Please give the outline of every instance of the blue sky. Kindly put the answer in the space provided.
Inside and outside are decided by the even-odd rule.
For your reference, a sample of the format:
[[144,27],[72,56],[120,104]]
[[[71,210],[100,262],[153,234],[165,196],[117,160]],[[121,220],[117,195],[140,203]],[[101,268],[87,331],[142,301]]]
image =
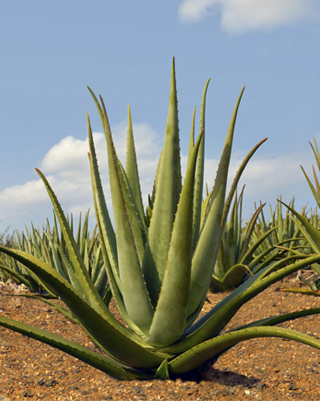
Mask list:
[[206,126],[206,181],[213,186],[216,169],[232,112],[241,88],[246,85],[237,122],[231,169],[232,174],[241,160],[257,142],[266,137],[268,141],[259,149],[244,174],[242,182],[246,184],[244,203],[244,216],[249,217],[254,212],[254,202],[266,202],[275,207],[278,194],[288,203],[295,195],[297,209],[309,202],[313,208],[315,203],[300,169],[301,163],[309,174],[314,161],[309,141],[320,140],[319,100],[320,34],[320,0],[241,0],[115,1],[99,0],[85,1],[1,0],[0,80],[1,132],[0,163],[2,172],[0,182],[0,233],[8,226],[21,230],[32,221],[36,226],[52,216],[52,209],[45,190],[34,169],[39,167],[50,181],[65,211],[76,215],[92,206],[89,169],[87,155],[85,110],[89,112],[97,144],[107,199],[109,203],[105,145],[95,107],[86,86],[104,97],[120,157],[125,157],[127,103],[131,106],[143,194],[147,195],[151,191],[156,163],[162,145],[167,114],[171,60],[175,55],[179,106],[182,159],[184,164],[188,144],[193,107],[197,106],[199,116],[202,92],[207,79],[211,78],[207,99]]

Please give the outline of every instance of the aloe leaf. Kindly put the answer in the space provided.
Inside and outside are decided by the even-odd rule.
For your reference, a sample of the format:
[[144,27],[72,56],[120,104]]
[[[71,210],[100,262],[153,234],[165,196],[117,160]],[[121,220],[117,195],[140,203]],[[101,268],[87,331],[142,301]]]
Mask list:
[[69,310],[49,300],[46,295],[31,294],[25,293],[27,294],[5,294],[8,296],[20,297],[27,298],[31,298],[42,301],[43,302],[53,307],[62,314],[75,324],[79,324],[79,320],[72,316],[72,315]]
[[190,286],[190,280],[192,256],[192,240],[193,242],[192,229],[193,219],[192,217],[195,168],[199,146],[204,134],[200,134],[194,147],[189,161],[173,228],[167,263],[157,307],[153,318],[149,333],[146,339],[147,342],[159,346],[167,345],[176,341],[183,335],[185,329],[187,314],[188,294]]
[[181,191],[181,177],[180,154],[177,99],[174,58],[172,64],[168,117],[166,127],[165,138],[159,166],[157,174],[157,180],[155,198],[148,235],[143,264],[143,271],[153,306],[157,303],[166,264],[173,225]]
[[55,194],[47,180],[40,170],[36,169],[46,188],[54,208],[56,214],[59,221],[61,230],[68,252],[70,260],[70,265],[75,273],[74,278],[76,277],[78,284],[81,289],[80,296],[87,300],[87,301],[94,309],[101,300],[88,274],[88,272],[80,255],[69,225]]
[[51,296],[56,297],[58,295],[41,280],[36,275],[34,279],[31,275],[24,275],[19,273],[7,266],[1,264],[0,269],[5,271],[9,273],[10,276],[18,281],[18,283],[23,284],[27,287],[33,292],[38,292],[41,288],[46,290]]
[[250,323],[246,325],[240,326],[230,331],[234,331],[247,328],[249,327],[266,326],[271,326],[285,322],[290,320],[290,321],[295,319],[320,313],[320,308],[308,308],[310,309],[305,309],[298,311],[282,314],[277,316],[273,316],[256,321]]
[[194,253],[192,264],[191,282],[188,309],[188,315],[192,315],[194,311],[198,309],[204,303],[209,286],[214,266],[218,253],[222,234],[221,229],[222,218],[224,206],[228,172],[232,145],[233,136],[236,118],[240,102],[244,89],[243,88],[236,104],[231,120],[228,132],[219,165],[214,188],[212,195],[210,208]]
[[33,256],[20,251],[10,249],[0,246],[0,251],[12,256],[25,265],[53,288],[77,319],[89,336],[106,352],[114,358],[120,360],[124,363],[132,366],[148,368],[157,366],[168,355],[161,353],[156,355],[147,349],[148,345],[140,339],[129,329],[125,327],[115,319],[102,300],[93,308],[78,294],[74,290],[68,281],[63,278],[49,265]]
[[247,266],[243,264],[239,263],[230,268],[226,273],[222,280],[229,288],[237,286],[242,280],[244,276],[244,272],[246,272],[250,276],[253,274]]
[[192,118],[191,130],[189,143],[188,154],[188,164],[191,156],[195,141],[195,121],[196,107],[194,107]]
[[[149,329],[153,313],[153,309],[151,305],[141,270],[141,261],[143,250],[142,228],[134,206],[130,202],[128,189],[125,185],[123,179],[123,174],[124,170],[121,168],[115,151],[108,119],[105,107],[102,98],[100,98],[103,111],[104,128],[108,151],[109,171],[113,208],[114,212],[115,230],[117,248],[122,250],[118,254],[119,278],[121,285],[121,290],[126,310],[131,319],[143,332]],[[98,220],[99,228],[105,230],[103,227],[104,221],[100,219],[101,215]],[[88,121],[88,134],[90,138],[91,127]],[[95,173],[95,180],[97,177],[97,173]],[[93,158],[93,164],[96,164]],[[100,195],[96,193],[95,197]]]
[[320,295],[320,290],[311,290],[303,288],[287,287],[289,288],[284,288],[280,289],[280,291],[285,292],[298,293],[306,295],[314,296],[319,297]]
[[81,226],[82,214],[80,211],[79,222],[76,236],[75,237],[75,241],[79,248],[79,251],[82,258],[84,257],[84,248],[80,245],[82,245],[82,242],[80,238],[81,236]]
[[268,248],[258,256],[253,259],[253,261],[251,261],[254,253],[259,246],[266,240],[271,233],[277,229],[277,227],[273,227],[262,235],[259,239],[254,242],[254,243],[247,251],[242,257],[240,263],[246,264],[248,263],[249,268],[253,267],[260,258],[261,261],[261,257],[263,258],[275,248],[273,245]]
[[313,138],[314,142],[314,146],[309,142],[311,146],[317,163],[318,169],[320,172],[320,156],[316,140],[314,139],[316,138]]
[[207,195],[202,205],[201,212],[201,219],[200,226],[201,230],[202,230],[204,223],[207,217],[210,205],[210,202],[212,197],[213,189],[209,192],[211,193],[207,193]]
[[121,315],[128,325],[132,329],[138,333],[142,333],[137,325],[132,320],[129,316],[124,304],[123,298],[121,292],[121,285],[119,273],[119,269],[117,260],[116,241],[115,236],[107,208],[102,188],[98,167],[95,149],[92,136],[92,131],[90,126],[90,122],[88,119],[88,133],[90,152],[89,157],[93,190],[94,198],[94,202],[100,236],[100,241],[102,249],[105,265],[107,271],[109,284],[117,307]]
[[[222,273],[225,274],[231,265],[232,266],[237,260],[237,256],[240,239],[238,236],[238,206],[237,191],[236,189],[234,196],[235,197],[233,206],[231,210],[230,220],[226,225],[224,229],[226,233],[225,250],[224,250],[226,261],[227,270]],[[216,272],[216,266],[215,264],[214,275]]]
[[306,179],[311,190],[316,201],[319,206],[320,206],[320,199],[319,195],[311,182],[305,171],[302,166],[300,166]]
[[272,337],[285,338],[309,345],[320,350],[320,341],[311,336],[302,333],[294,330],[278,327],[267,327],[252,327],[223,334],[200,344],[188,350],[188,351],[169,362],[169,372],[172,374],[179,374],[187,372],[200,366],[207,360],[216,356],[231,347],[241,342],[255,338],[266,337]]
[[[228,270],[229,268],[226,257],[224,240],[223,242],[222,240],[221,242],[218,254],[214,268],[214,270],[212,276],[213,277],[217,278],[218,280],[222,281],[223,277]],[[215,282],[211,282],[210,287],[212,291],[216,291],[219,289],[211,285]],[[223,236],[226,237],[226,235]]]
[[103,110],[105,135],[107,143],[109,168],[109,173],[114,216],[115,230],[118,252],[119,272],[121,287],[121,291],[126,309],[128,314],[132,320],[142,331],[147,332],[149,329],[153,314],[153,309],[149,297],[142,272],[141,263],[142,262],[144,242],[142,228],[134,206],[128,198],[130,195],[122,179],[122,174],[124,171],[121,167],[115,151],[106,110],[102,98],[100,98]]
[[[280,267],[286,262],[281,261],[275,264],[270,267],[266,267],[249,278],[219,303],[212,308],[206,315],[201,318],[187,330],[185,338],[181,340],[179,344],[161,348],[162,352],[168,352],[181,353],[201,342],[208,340],[210,338],[217,336],[240,308],[243,305],[274,283],[303,268],[313,263],[320,261],[320,255],[304,258],[303,259],[284,267]],[[279,270],[276,269],[279,265]]]
[[318,265],[314,264],[311,266],[314,271],[320,276],[320,266]]
[[148,230],[146,224],[145,217],[142,205],[139,210],[136,200],[133,194],[132,189],[125,170],[122,165],[120,161],[117,161],[119,174],[120,183],[122,190],[127,210],[128,217],[129,217],[132,228],[133,235],[136,239],[136,245],[140,263],[141,264],[143,259]]
[[[210,290],[213,292],[221,292],[228,291],[229,289],[229,287],[221,280],[213,274],[211,278],[210,285]],[[192,318],[191,321],[193,321]]]
[[193,249],[195,249],[197,243],[199,238],[200,233],[201,215],[201,210],[203,191],[204,172],[205,154],[204,150],[205,138],[205,111],[207,90],[209,85],[210,79],[208,79],[205,85],[202,97],[201,109],[200,116],[200,124],[199,133],[203,133],[203,139],[200,144],[197,161],[196,176],[194,192],[193,219]]
[[296,223],[299,228],[306,238],[311,246],[314,252],[319,254],[320,252],[320,234],[319,232],[307,219],[297,212],[292,208],[284,203],[280,201],[278,202],[280,202],[287,207],[298,220]]
[[61,245],[60,245],[58,240],[52,238],[46,233],[46,234],[48,240],[51,245],[51,250],[52,254],[51,263],[47,263],[53,266],[59,273],[62,277],[71,279],[70,278],[65,266],[61,257],[61,254],[65,255],[65,248],[64,251]]
[[155,374],[154,378],[160,380],[166,380],[170,379],[170,375],[169,370],[168,361],[166,358],[161,364],[157,370]]
[[258,216],[262,209],[265,205],[265,203],[264,203],[257,208],[255,212],[252,216],[249,222],[246,227],[245,234],[241,249],[238,257],[238,261],[241,263],[246,265],[252,258],[253,254],[257,248],[259,246],[260,242],[256,245],[257,244],[253,244],[250,248],[250,243],[252,236],[256,223]]
[[[226,223],[227,218],[229,211],[230,206],[236,189],[238,185],[239,181],[244,170],[250,160],[254,154],[258,149],[268,138],[264,138],[264,139],[257,143],[246,156],[243,160],[234,178],[226,201],[225,204],[223,212],[223,216],[221,225],[223,228]],[[239,97],[238,101],[239,103],[240,102],[244,89],[243,89]],[[236,118],[236,109],[234,114],[234,118]],[[233,124],[233,130],[234,128],[235,120]]]
[[89,349],[64,338],[57,335],[35,327],[1,316],[0,317],[0,325],[40,341],[61,350],[94,367],[110,375],[119,379],[128,380],[147,379],[151,377],[146,374],[127,367],[119,363],[97,353]]
[[[133,197],[136,203],[137,208],[140,216],[144,216],[144,212],[141,191],[137,164],[133,133],[131,113],[129,105],[128,106],[128,116],[127,139],[127,146],[126,169],[126,174],[132,190]],[[142,217],[142,222],[144,225],[144,220]]]
[[87,118],[88,136],[89,149],[90,149],[89,157],[93,194],[95,210],[102,249],[104,260],[106,265],[110,265],[117,282],[117,285],[120,286],[119,272],[117,251],[116,238],[107,207],[102,187],[101,179],[98,168],[98,163],[95,150],[90,122],[88,114],[86,114]]

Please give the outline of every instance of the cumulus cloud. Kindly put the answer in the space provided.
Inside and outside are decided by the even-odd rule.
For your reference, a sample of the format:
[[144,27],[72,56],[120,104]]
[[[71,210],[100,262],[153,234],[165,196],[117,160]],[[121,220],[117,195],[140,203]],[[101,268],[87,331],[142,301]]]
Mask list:
[[[88,146],[87,139],[78,139],[68,135],[46,153],[40,165],[40,170],[44,173],[57,196],[65,212],[79,215],[80,211],[85,212],[89,208],[93,210],[91,179],[88,158]],[[37,225],[52,217],[52,206],[44,186],[40,179],[34,179],[22,185],[17,185],[7,188],[0,192],[0,202],[1,206],[0,215],[1,226],[9,226],[16,228],[23,229],[24,224],[29,224],[31,220]],[[142,123],[133,125],[142,191],[147,199],[148,191],[152,190],[153,181],[161,146],[155,132],[149,125]],[[107,153],[105,137],[103,133],[93,133],[102,182],[105,190],[107,204],[111,205],[110,193],[108,179]],[[126,152],[126,140],[127,130],[126,123],[123,122],[112,127],[113,136],[118,155],[123,164],[125,164]]]
[[[315,202],[300,167],[301,164],[306,168],[307,174],[312,178],[311,166],[313,161],[310,162],[310,151],[303,152],[292,152],[288,154],[277,156],[270,155],[261,157],[255,154],[248,164],[237,187],[241,188],[245,185],[243,208],[243,215],[248,219],[254,211],[254,204],[266,203],[274,208],[276,206],[277,200],[281,197],[284,202],[289,203],[293,197],[295,197],[297,210],[309,203],[310,206],[315,206]],[[217,170],[218,164],[218,160],[206,160],[205,169],[205,179],[210,189],[214,184],[215,175]],[[237,171],[242,161],[242,157],[231,160],[228,181],[230,186]],[[267,216],[269,210],[267,208]]]
[[[307,167],[307,171],[311,174],[310,151],[277,156],[262,156],[255,155],[248,165],[238,186],[246,185],[244,200],[244,215],[249,218],[254,210],[254,203],[265,202],[270,203],[275,207],[277,196],[282,195],[284,201],[289,202],[294,194],[304,204],[308,203],[305,199],[312,200],[312,196],[300,168],[300,164]],[[47,177],[59,200],[65,212],[72,212],[76,218],[81,212],[86,212],[89,207],[92,211],[91,219],[94,223],[91,183],[87,152],[88,146],[86,139],[78,139],[70,136],[63,139],[56,145],[51,148],[42,160],[41,169]],[[9,225],[13,228],[23,229],[25,223],[29,225],[31,221],[36,225],[41,225],[46,219],[52,217],[52,206],[41,179],[33,179],[23,185],[18,185],[7,188],[0,192],[0,221],[3,228]],[[134,130],[142,193],[146,205],[148,193],[152,190],[153,182],[162,143],[153,129],[146,124],[134,124]],[[100,133],[94,133],[94,137],[102,180],[108,206],[112,210],[108,179],[107,154],[104,135]],[[112,127],[115,144],[119,158],[125,165],[126,149],[126,123],[124,122]],[[205,180],[209,188],[213,187],[219,160],[207,159],[205,163]],[[245,154],[240,157],[234,157],[231,161],[229,179],[230,184]],[[182,155],[182,172],[186,167],[187,155]]]
[[198,22],[203,19],[221,12],[221,29],[232,34],[242,33],[246,31],[257,30],[267,31],[294,23],[319,21],[320,11],[320,0],[184,0],[179,4],[178,13],[180,21],[184,23]]

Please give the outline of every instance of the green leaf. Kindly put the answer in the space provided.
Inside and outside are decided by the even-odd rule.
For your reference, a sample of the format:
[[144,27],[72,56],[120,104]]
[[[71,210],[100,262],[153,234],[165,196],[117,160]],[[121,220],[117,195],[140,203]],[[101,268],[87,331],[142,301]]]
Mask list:
[[[320,308],[312,308],[308,309],[305,309],[298,311],[288,313],[275,316],[268,317],[257,321],[252,322],[246,325],[241,326],[234,329],[232,331],[238,330],[250,327],[265,326],[271,326],[282,323],[286,321],[293,320],[302,317],[320,313]],[[282,290],[281,288],[280,291]]]
[[99,303],[99,296],[88,274],[88,272],[80,255],[69,225],[61,207],[50,185],[45,177],[40,170],[36,169],[46,188],[54,208],[56,214],[60,224],[61,232],[64,238],[69,255],[70,260],[70,264],[75,273],[74,277],[78,282],[78,288],[81,288],[81,293],[79,290],[78,294],[84,299],[93,307]]
[[320,234],[319,232],[307,219],[297,212],[292,208],[284,203],[280,201],[278,202],[280,202],[287,207],[298,220],[298,221],[295,222],[296,224],[307,239],[312,248],[314,252],[320,254]]
[[287,329],[279,327],[251,327],[244,329],[235,331],[224,334],[197,345],[181,355],[180,355],[169,362],[169,370],[170,374],[181,374],[194,369],[202,365],[205,361],[218,355],[229,348],[241,342],[255,338],[266,337],[272,337],[285,338],[309,345],[320,350],[320,341],[311,336],[299,332],[291,329]]
[[133,198],[136,204],[139,215],[140,215],[141,221],[144,226],[145,230],[146,230],[144,219],[143,220],[144,212],[141,191],[137,164],[133,133],[131,113],[129,105],[128,106],[128,117],[127,140],[127,146],[126,169],[126,173],[130,186],[131,186]]
[[190,280],[192,256],[192,243],[193,239],[192,232],[193,216],[192,218],[195,168],[199,146],[203,139],[202,134],[200,134],[194,147],[189,161],[174,224],[167,262],[160,294],[157,306],[146,342],[159,346],[167,345],[176,341],[183,335],[186,325],[188,298],[188,294],[190,286]]
[[155,307],[158,299],[163,278],[166,264],[173,225],[181,191],[181,177],[180,154],[177,98],[176,89],[175,69],[174,58],[172,64],[168,117],[166,127],[165,138],[156,180],[157,181],[155,197],[145,253],[143,264],[143,271],[152,303]]
[[116,359],[121,361],[126,364],[137,367],[149,368],[158,366],[168,355],[161,353],[157,355],[148,350],[149,346],[138,337],[129,329],[125,327],[114,317],[100,298],[101,302],[94,305],[95,308],[91,307],[80,295],[76,293],[68,281],[63,278],[49,265],[33,256],[17,250],[13,250],[0,246],[0,251],[12,256],[25,265],[53,288],[59,295],[62,300],[67,306],[94,342],[100,346],[106,353]]
[[205,86],[202,97],[201,109],[200,116],[200,126],[199,131],[200,135],[203,131],[203,139],[200,144],[197,161],[196,177],[195,184],[194,192],[193,221],[193,237],[194,235],[193,244],[193,248],[194,250],[199,239],[200,232],[201,218],[201,209],[203,192],[204,172],[205,154],[204,150],[205,138],[205,116],[206,96],[209,83],[211,79],[208,79]]
[[143,254],[144,243],[143,234],[143,229],[135,208],[130,199],[130,194],[123,179],[124,171],[121,167],[116,154],[106,111],[102,98],[100,98],[102,106],[103,112],[105,136],[107,142],[109,169],[109,173],[114,217],[115,231],[118,253],[119,276],[121,285],[121,291],[124,302],[125,308],[130,318],[142,331],[147,332],[149,329],[153,314],[153,310],[142,273],[141,265]]
[[212,308],[206,315],[201,318],[187,330],[186,335],[179,343],[166,347],[160,348],[164,352],[182,353],[199,343],[207,340],[218,335],[235,314],[244,304],[274,283],[303,268],[313,263],[320,261],[320,255],[304,258],[303,259],[284,267],[280,266],[286,262],[281,261],[271,267],[267,267],[255,274],[238,287],[230,294],[219,303]]
[[15,331],[50,345],[69,354],[86,363],[118,379],[127,380],[147,379],[151,377],[149,375],[127,367],[119,363],[97,353],[89,349],[64,338],[57,335],[35,327],[1,316],[0,317],[0,325],[7,328]]
[[229,166],[233,137],[236,118],[240,102],[244,89],[243,88],[236,104],[231,120],[228,132],[219,165],[214,188],[212,195],[210,208],[194,253],[192,264],[191,282],[188,309],[188,316],[192,315],[195,311],[201,308],[205,300],[214,266],[218,253],[222,234],[221,229],[222,218],[224,206]]

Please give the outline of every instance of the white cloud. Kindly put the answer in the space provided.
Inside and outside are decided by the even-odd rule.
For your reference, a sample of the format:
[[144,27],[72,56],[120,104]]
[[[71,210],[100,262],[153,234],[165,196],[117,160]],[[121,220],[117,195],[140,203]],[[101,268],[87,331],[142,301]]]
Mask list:
[[[245,218],[250,217],[254,210],[254,203],[265,202],[270,203],[275,207],[277,198],[280,194],[285,202],[289,202],[294,194],[303,206],[310,200],[310,205],[315,203],[300,168],[301,163],[311,176],[312,152],[311,151],[292,153],[275,157],[254,155],[247,167],[240,182],[239,187],[246,183],[243,207]],[[40,167],[54,190],[64,210],[73,213],[75,217],[91,208],[91,221],[94,221],[91,183],[87,152],[88,150],[87,140],[82,140],[71,137],[66,137],[50,149],[43,159]],[[23,185],[12,186],[0,192],[0,219],[2,230],[9,225],[13,228],[23,229],[24,224],[30,225],[31,220],[36,226],[42,224],[47,217],[52,218],[52,206],[41,179],[34,179]],[[135,124],[134,130],[141,186],[145,204],[147,200],[147,196],[152,190],[153,182],[162,143],[159,143],[159,139],[151,127],[146,124]],[[107,203],[111,207],[110,189],[108,182],[107,153],[104,135],[100,133],[94,133],[94,137],[102,180]],[[112,130],[118,155],[121,161],[125,164],[126,148],[126,123],[121,123],[114,126]],[[205,179],[210,189],[214,184],[218,161],[213,159],[207,159],[205,165]],[[229,180],[230,185],[243,157],[234,157],[231,162]],[[187,156],[182,155],[182,170],[185,171]]]
[[255,30],[269,31],[279,27],[299,22],[310,22],[319,21],[320,11],[320,0],[183,0],[180,4],[178,10],[180,21],[184,23],[198,22],[206,17],[214,15],[217,11],[221,12],[221,27],[223,30],[233,34],[242,33],[246,31]]
[[[47,152],[40,165],[40,169],[47,178],[65,212],[72,213],[76,216],[81,211],[85,212],[90,208],[93,212],[92,192],[88,154],[88,146],[87,139],[82,140],[69,136],[64,138]],[[23,185],[18,185],[7,188],[0,192],[0,217],[1,227],[10,226],[22,230],[24,226],[32,221],[35,225],[42,224],[47,217],[52,218],[52,206],[42,181],[38,178],[30,181]],[[141,186],[146,199],[148,192],[152,190],[154,176],[161,147],[158,142],[156,133],[146,124],[142,123],[133,125],[139,169]],[[98,160],[100,172],[108,205],[111,205],[111,201],[108,180],[107,152],[104,134],[100,133],[93,133]],[[127,124],[123,122],[112,127],[113,135],[117,153],[121,161],[125,165]]]
[[215,6],[221,2],[218,0],[183,0],[179,6],[178,11],[179,17],[182,22],[187,23],[194,22],[198,22],[206,17],[213,15]]
[[[269,203],[274,209],[280,196],[284,202],[289,203],[294,196],[296,200],[296,208],[298,211],[309,202],[310,206],[315,207],[315,202],[300,167],[302,165],[312,180],[312,172],[311,167],[313,163],[311,151],[301,152],[294,152],[275,157],[273,156],[267,156],[259,157],[258,154],[253,156],[246,168],[239,183],[239,190],[245,184],[245,189],[243,205],[243,215],[248,219],[254,211],[254,204],[267,203],[266,215],[269,216]],[[210,189],[214,184],[214,179],[218,164],[218,160],[206,160],[205,171],[205,180],[208,184]],[[229,175],[229,187],[243,159],[239,158],[231,161]]]

